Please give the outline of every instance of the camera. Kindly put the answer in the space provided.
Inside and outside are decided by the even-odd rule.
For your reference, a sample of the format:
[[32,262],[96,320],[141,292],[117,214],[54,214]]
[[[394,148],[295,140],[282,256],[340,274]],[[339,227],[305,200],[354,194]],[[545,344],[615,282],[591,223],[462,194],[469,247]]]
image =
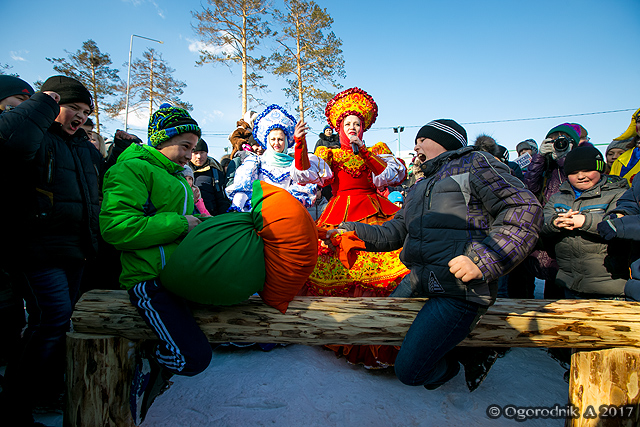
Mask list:
[[559,137],[553,141],[555,151],[563,151],[567,150],[567,149],[572,142],[572,140],[566,137],[562,136]]

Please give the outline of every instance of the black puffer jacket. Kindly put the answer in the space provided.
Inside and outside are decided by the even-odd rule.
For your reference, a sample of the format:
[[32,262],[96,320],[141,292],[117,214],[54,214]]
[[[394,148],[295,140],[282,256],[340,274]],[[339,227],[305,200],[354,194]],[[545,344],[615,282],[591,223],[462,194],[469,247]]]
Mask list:
[[3,187],[16,185],[21,189],[19,194],[13,193],[9,212],[18,213],[9,218],[11,226],[17,224],[30,265],[44,265],[64,260],[82,260],[94,256],[97,248],[99,200],[98,177],[104,161],[99,152],[91,144],[85,132],[80,129],[72,136],[67,135],[55,120],[59,112],[59,106],[47,94],[37,93],[30,99],[0,116],[0,147],[2,147],[3,167],[7,163],[6,152],[11,154],[10,160],[13,166],[19,168],[20,173],[13,176],[10,181],[1,180]]
[[319,135],[319,138],[314,148],[314,153],[319,146],[323,146],[331,148],[340,148],[339,135],[335,133],[328,137],[322,131]]
[[[411,270],[410,279],[414,296],[444,296],[465,299],[487,307],[495,301],[497,290],[497,279],[507,273],[526,257],[535,245],[542,222],[542,208],[532,193],[525,189],[523,184],[512,176],[507,166],[486,153],[474,151],[473,147],[465,147],[455,151],[449,151],[421,165],[426,177],[409,189],[404,206],[393,219],[379,226],[356,223],[345,223],[343,228],[356,231],[357,236],[365,242],[367,251],[388,251],[404,247],[399,258]],[[449,272],[448,261],[459,255],[467,255],[482,271],[484,278],[464,283]]]
[[[629,273],[631,242],[618,239],[609,244],[598,234],[597,227],[598,223],[615,208],[617,201],[625,192],[628,187],[626,179],[616,176],[603,175],[596,185],[576,198],[574,190],[568,181],[564,182],[557,193],[551,196],[544,209],[545,223],[541,231],[546,245],[555,247],[555,255],[559,268],[556,280],[557,284],[577,292],[613,296],[621,296]],[[553,223],[559,213],[570,210],[581,212],[585,217],[585,221],[581,229],[571,230],[557,228]]]

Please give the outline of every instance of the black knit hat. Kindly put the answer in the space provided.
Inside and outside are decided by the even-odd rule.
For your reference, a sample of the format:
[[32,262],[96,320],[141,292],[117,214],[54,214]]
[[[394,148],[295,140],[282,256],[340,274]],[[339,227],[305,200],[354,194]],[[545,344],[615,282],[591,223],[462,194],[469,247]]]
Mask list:
[[30,98],[34,93],[33,88],[26,82],[20,78],[8,75],[0,75],[0,101],[1,101],[11,96],[20,95],[28,95]]
[[67,76],[60,75],[48,78],[41,87],[41,92],[50,91],[57,92],[60,96],[59,105],[76,102],[81,102],[87,104],[93,111],[93,100],[91,95],[87,88],[82,83],[75,79]]
[[195,152],[198,151],[204,151],[208,153],[208,146],[206,142],[201,138],[200,138],[193,151]]
[[419,130],[416,136],[416,140],[421,137],[428,138],[436,142],[448,151],[455,150],[467,145],[467,133],[463,127],[453,120],[447,119],[438,119],[430,122]]
[[573,174],[582,171],[597,171],[601,173],[604,172],[605,162],[602,154],[597,148],[590,146],[582,146],[572,149],[566,156],[564,166],[564,170],[567,175]]

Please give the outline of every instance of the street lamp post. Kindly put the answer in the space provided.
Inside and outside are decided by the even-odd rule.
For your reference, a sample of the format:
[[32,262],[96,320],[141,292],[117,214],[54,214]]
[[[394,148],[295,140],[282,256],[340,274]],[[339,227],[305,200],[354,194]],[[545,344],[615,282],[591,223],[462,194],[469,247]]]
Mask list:
[[393,127],[393,131],[398,134],[398,153],[397,155],[399,159],[400,157],[400,133],[404,131],[404,127],[403,126],[399,126],[397,127]]
[[130,82],[131,63],[132,57],[132,50],[133,38],[136,37],[152,41],[163,44],[163,41],[153,39],[133,34],[131,35],[130,44],[129,54],[128,69],[127,85],[126,94],[126,98],[125,119],[124,124],[125,132],[129,131],[128,130],[128,116],[129,104]]

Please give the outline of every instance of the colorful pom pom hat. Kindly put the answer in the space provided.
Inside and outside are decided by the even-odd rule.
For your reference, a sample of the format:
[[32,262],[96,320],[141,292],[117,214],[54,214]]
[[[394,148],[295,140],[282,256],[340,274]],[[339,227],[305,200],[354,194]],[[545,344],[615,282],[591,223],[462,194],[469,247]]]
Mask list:
[[267,138],[270,132],[274,129],[282,129],[287,139],[287,147],[290,148],[294,146],[294,131],[296,123],[296,119],[292,116],[283,108],[273,103],[255,118],[253,126],[253,135],[255,140],[265,149],[267,149]]
[[356,87],[351,88],[339,93],[332,99],[328,103],[325,110],[325,114],[330,125],[338,132],[339,126],[343,119],[350,115],[358,116],[362,122],[363,132],[369,129],[375,123],[378,113],[378,109],[377,105],[371,96],[362,89]]
[[640,119],[640,109],[638,109],[632,116],[630,125],[627,129],[623,134],[616,138],[614,138],[614,141],[618,141],[625,140],[635,137],[637,133],[636,130],[636,124]]

